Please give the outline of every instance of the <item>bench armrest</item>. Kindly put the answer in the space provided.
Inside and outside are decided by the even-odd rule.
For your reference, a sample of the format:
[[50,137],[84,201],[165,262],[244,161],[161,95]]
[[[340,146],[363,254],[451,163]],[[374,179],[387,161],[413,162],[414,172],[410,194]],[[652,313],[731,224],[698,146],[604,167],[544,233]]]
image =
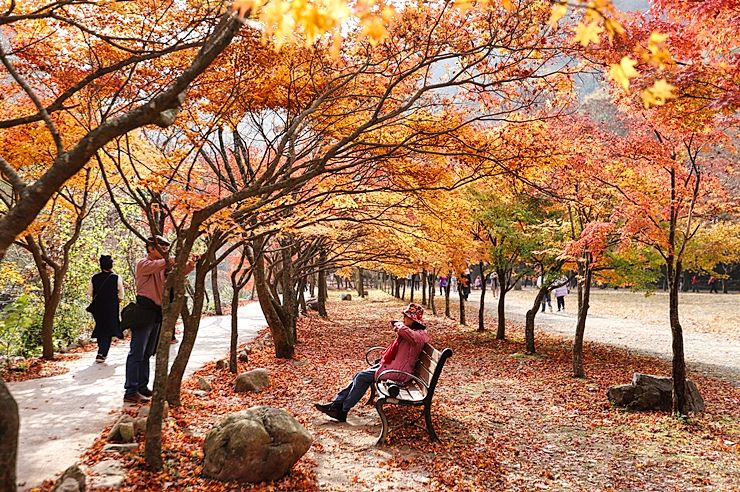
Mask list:
[[368,364],[368,365],[373,366],[379,363],[380,362],[380,358],[375,359],[374,363],[369,360],[369,356],[373,351],[380,350],[381,352],[385,350],[385,347],[381,347],[377,346],[371,348],[367,350],[365,357],[365,359]]
[[380,387],[377,383],[381,381],[380,377],[388,373],[395,373],[402,374],[411,378],[419,385],[427,390],[429,389],[429,386],[422,380],[418,377],[412,374],[398,370],[390,369],[384,371],[377,375],[376,386],[378,390],[383,396],[388,397],[395,398],[395,396],[387,394],[383,389],[381,385]]

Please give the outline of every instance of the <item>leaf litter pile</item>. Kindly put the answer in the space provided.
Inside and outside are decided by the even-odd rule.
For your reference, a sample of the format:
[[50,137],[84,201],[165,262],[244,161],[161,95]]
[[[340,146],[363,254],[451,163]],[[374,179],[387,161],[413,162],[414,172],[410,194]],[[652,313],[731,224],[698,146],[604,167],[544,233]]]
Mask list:
[[[571,343],[537,332],[537,355],[525,355],[522,326],[509,324],[506,341],[495,340],[495,331],[481,333],[440,316],[425,316],[434,347],[450,347],[454,352],[444,369],[433,401],[432,418],[441,442],[432,444],[420,429],[405,428],[391,434],[386,446],[373,446],[381,430],[376,410],[363,401],[349,413],[347,424],[334,421],[313,409],[314,402],[327,401],[358,371],[365,368],[364,354],[368,347],[388,344],[394,339],[387,320],[399,318],[402,303],[394,298],[328,303],[329,321],[312,314],[300,319],[294,360],[276,360],[267,332],[253,345],[248,364],[241,364],[239,372],[262,367],[269,371],[271,386],[259,394],[233,393],[233,374],[210,363],[183,384],[182,407],[172,409],[163,434],[164,471],[147,471],[142,450],[119,457],[129,471],[122,490],[275,491],[314,490],[431,490],[480,491],[569,490],[596,491],[621,490],[679,491],[694,490],[740,490],[740,390],[726,381],[709,379],[695,373],[689,374],[701,390],[708,411],[702,415],[680,419],[668,413],[630,413],[611,406],[604,395],[610,385],[630,383],[634,372],[670,376],[670,367],[660,360],[634,355],[625,350],[586,343],[584,353],[587,379],[571,378]],[[222,483],[201,476],[204,437],[213,425],[230,413],[261,404],[286,409],[314,436],[312,447],[285,478],[273,483],[251,484]],[[83,459],[88,466],[112,457],[101,452],[107,429]],[[209,379],[213,389],[206,397],[196,396],[198,376]],[[387,407],[391,424],[401,412],[419,410]],[[468,320],[474,320],[474,306],[469,305]]]

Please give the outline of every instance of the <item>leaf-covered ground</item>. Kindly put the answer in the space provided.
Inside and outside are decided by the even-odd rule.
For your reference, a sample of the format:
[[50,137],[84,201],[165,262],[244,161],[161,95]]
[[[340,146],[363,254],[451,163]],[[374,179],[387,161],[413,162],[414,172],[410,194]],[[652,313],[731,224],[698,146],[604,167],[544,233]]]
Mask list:
[[[434,423],[442,443],[431,443],[423,432],[412,428],[392,434],[386,447],[373,446],[380,429],[375,408],[361,405],[351,411],[347,424],[336,423],[313,409],[313,402],[329,400],[364,364],[365,348],[391,342],[387,321],[398,317],[402,302],[380,295],[376,299],[331,302],[329,321],[313,315],[300,319],[299,339],[294,360],[276,360],[271,345],[256,344],[248,364],[239,369],[266,368],[271,373],[271,387],[256,395],[235,394],[231,387],[233,375],[210,364],[183,385],[183,406],[173,410],[164,435],[166,470],[157,473],[146,470],[141,452],[122,458],[130,472],[122,490],[344,490],[491,490],[570,490],[591,491],[624,490],[678,491],[693,490],[740,490],[740,388],[692,373],[705,399],[707,413],[681,421],[667,413],[628,413],[610,406],[604,394],[610,385],[628,383],[636,371],[668,376],[670,369],[661,361],[598,345],[585,346],[587,379],[571,378],[570,342],[537,333],[538,355],[525,355],[521,326],[509,325],[506,341],[495,341],[495,332],[478,333],[449,319],[428,316],[428,325],[434,346],[453,350],[435,395]],[[201,477],[203,439],[212,425],[227,414],[257,405],[268,405],[287,410],[312,433],[315,443],[287,477],[274,484],[224,484]],[[205,399],[192,394],[199,376],[212,377],[213,390]],[[101,453],[107,429],[84,458],[89,465],[109,457]],[[474,319],[472,305],[467,319]]]

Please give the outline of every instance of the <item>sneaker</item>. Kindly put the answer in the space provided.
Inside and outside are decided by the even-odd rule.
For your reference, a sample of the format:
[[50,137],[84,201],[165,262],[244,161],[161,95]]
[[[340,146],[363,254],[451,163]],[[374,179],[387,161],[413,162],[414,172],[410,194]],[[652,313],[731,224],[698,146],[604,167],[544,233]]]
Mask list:
[[139,394],[149,398],[153,397],[152,396],[152,391],[146,388],[139,390]]
[[126,395],[123,399],[124,403],[143,404],[150,402],[150,398],[146,397],[139,393],[137,393],[133,395]]
[[550,305],[549,310],[552,314],[553,310],[551,306]]
[[103,363],[106,359],[106,357],[100,354],[97,354],[95,361],[98,363]]
[[316,409],[332,418],[336,419],[340,422],[346,422],[347,415],[347,411],[344,411],[342,407],[334,402],[329,403],[325,404],[316,403],[315,406]]

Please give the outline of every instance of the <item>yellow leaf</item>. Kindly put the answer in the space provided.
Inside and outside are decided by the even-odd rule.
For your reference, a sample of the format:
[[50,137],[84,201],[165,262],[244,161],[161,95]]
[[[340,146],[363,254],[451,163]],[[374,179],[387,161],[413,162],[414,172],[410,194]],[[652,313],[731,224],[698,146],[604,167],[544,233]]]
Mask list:
[[576,34],[573,40],[576,42],[580,42],[583,47],[587,47],[589,43],[599,44],[599,34],[604,31],[604,28],[600,26],[597,23],[593,22],[587,25],[580,23],[576,27]]
[[628,90],[630,84],[629,79],[638,76],[638,72],[634,68],[637,62],[626,56],[621,59],[620,64],[611,64],[610,67],[609,79],[613,80],[620,84],[626,90]]
[[677,89],[676,87],[670,84],[664,79],[660,79],[654,83],[652,87],[645,89],[642,94],[642,98],[645,108],[648,108],[653,105],[664,105],[667,99],[677,98],[673,91]]
[[551,16],[548,23],[552,28],[556,28],[558,22],[567,12],[567,3],[563,2],[562,3],[552,4],[552,11]]
[[511,0],[502,0],[501,3],[502,7],[509,12],[510,12],[514,9],[513,8]]

